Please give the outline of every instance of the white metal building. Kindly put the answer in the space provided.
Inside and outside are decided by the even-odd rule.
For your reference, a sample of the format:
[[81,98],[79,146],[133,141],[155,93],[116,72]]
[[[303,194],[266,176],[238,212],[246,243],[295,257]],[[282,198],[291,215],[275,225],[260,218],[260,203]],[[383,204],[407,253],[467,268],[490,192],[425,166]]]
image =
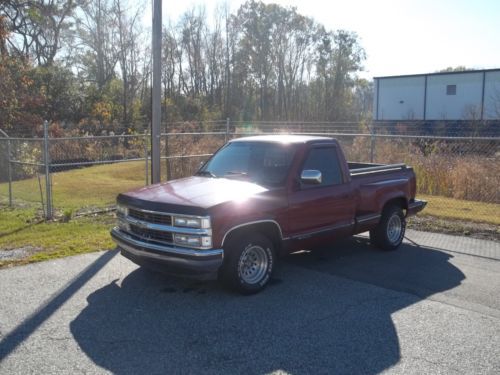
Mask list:
[[374,109],[373,118],[378,121],[411,120],[500,120],[500,69],[465,71],[396,76],[374,77],[374,84],[375,90],[374,97]]

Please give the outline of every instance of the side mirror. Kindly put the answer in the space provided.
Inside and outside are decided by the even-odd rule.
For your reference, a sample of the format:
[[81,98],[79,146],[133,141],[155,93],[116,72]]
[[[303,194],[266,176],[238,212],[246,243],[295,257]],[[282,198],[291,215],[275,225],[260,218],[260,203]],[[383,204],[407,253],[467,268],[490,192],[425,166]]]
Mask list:
[[312,185],[317,185],[322,183],[322,175],[320,171],[318,170],[303,170],[301,174],[301,182],[305,184]]

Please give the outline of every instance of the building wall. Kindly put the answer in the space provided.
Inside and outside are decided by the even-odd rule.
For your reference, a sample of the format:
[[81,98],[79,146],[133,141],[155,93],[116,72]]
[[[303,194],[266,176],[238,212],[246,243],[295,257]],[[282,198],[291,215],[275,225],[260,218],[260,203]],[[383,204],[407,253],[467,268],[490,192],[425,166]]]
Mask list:
[[494,119],[500,119],[500,71],[496,71],[492,72],[486,72],[485,81],[485,90],[484,101],[485,105],[484,110],[484,118],[489,120]]
[[[378,119],[383,120],[401,119],[402,120],[423,120],[424,98],[424,90],[425,76],[416,76],[414,77],[407,77],[380,79],[377,87],[378,91],[378,99],[379,103],[378,110]],[[375,103],[374,108],[377,108]]]
[[393,77],[383,77],[375,79],[374,111],[373,117],[378,120],[459,120],[482,119],[500,119],[500,70],[486,71],[460,72],[445,74],[435,74]]
[[[427,82],[427,103],[426,120],[463,120],[470,119],[473,115],[475,120],[480,118],[482,97],[482,87],[483,73],[464,73],[462,74],[430,75]],[[447,95],[447,85],[456,85],[456,95]]]

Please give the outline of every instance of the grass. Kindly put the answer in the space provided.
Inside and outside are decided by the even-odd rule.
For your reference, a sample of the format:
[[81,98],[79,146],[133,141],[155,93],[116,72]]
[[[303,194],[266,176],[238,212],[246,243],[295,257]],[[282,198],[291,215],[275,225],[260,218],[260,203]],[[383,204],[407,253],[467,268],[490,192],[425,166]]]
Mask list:
[[114,215],[103,215],[73,219],[68,222],[42,222],[34,218],[36,214],[33,209],[18,209],[0,208],[0,249],[7,251],[27,247],[35,248],[32,254],[23,259],[13,260],[0,260],[0,267],[12,264],[23,264],[102,250],[113,249],[114,245],[110,238],[109,231],[114,221]]
[[500,204],[479,202],[462,200],[438,196],[423,195],[419,195],[417,197],[428,201],[428,205],[421,214],[444,219],[449,219],[462,220],[480,223],[484,223],[500,225]]
[[[53,201],[58,219],[52,222],[40,222],[41,213],[34,209],[40,207],[40,191],[39,182],[36,177],[13,182],[12,187],[16,209],[0,208],[0,251],[29,247],[35,249],[32,254],[23,259],[13,260],[0,260],[0,267],[15,264],[23,264],[84,253],[114,248],[109,232],[115,220],[113,214],[104,214],[75,218],[71,218],[76,212],[113,205],[118,193],[140,187],[145,185],[144,162],[129,162],[95,166],[52,174],[53,194]],[[6,204],[8,193],[8,184],[3,182],[0,186],[0,200]],[[44,189],[43,175],[41,176],[41,185]]]
[[[128,162],[95,166],[52,174],[53,196],[54,207],[76,211],[83,208],[92,207],[101,207],[114,204],[116,197],[118,193],[140,187],[145,185],[144,162]],[[14,199],[33,203],[40,202],[40,189],[37,177],[13,182],[12,187]],[[8,185],[4,182],[0,187],[0,196],[6,197],[8,193]],[[42,176],[41,185],[44,190],[44,181]]]
[[[11,264],[23,264],[101,250],[115,248],[108,233],[114,222],[114,214],[105,214],[75,218],[71,216],[78,211],[96,207],[104,207],[114,204],[116,195],[120,192],[144,186],[144,165],[141,161],[117,164],[96,166],[53,174],[53,187],[54,203],[59,215],[59,221],[49,222],[39,222],[40,213],[35,211],[35,207],[40,205],[40,192],[37,178],[33,178],[14,182],[13,187],[14,196],[19,209],[0,208],[0,250],[18,249],[29,246],[37,250],[24,259],[14,260],[0,260],[0,267]],[[500,225],[500,204],[477,202],[430,195],[418,195],[429,203],[421,215],[434,217],[446,220],[459,220]],[[7,194],[7,184],[3,183],[0,187],[0,196],[5,203]]]

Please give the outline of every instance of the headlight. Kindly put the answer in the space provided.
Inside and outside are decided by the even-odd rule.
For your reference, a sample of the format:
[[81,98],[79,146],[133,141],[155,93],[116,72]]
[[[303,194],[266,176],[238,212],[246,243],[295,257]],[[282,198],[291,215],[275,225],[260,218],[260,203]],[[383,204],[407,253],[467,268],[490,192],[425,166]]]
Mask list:
[[204,247],[208,248],[212,246],[212,244],[211,237],[203,236],[205,237],[196,236],[181,234],[174,234],[174,242],[179,245],[191,247]]
[[117,204],[117,214],[121,216],[127,216],[128,214],[128,209],[127,207],[120,204]]
[[197,218],[176,217],[175,217],[174,220],[174,225],[176,226],[187,227],[200,228],[201,224],[201,220]]
[[207,218],[199,218],[184,216],[174,216],[174,226],[180,227],[199,228],[210,228],[210,220],[207,216]]

